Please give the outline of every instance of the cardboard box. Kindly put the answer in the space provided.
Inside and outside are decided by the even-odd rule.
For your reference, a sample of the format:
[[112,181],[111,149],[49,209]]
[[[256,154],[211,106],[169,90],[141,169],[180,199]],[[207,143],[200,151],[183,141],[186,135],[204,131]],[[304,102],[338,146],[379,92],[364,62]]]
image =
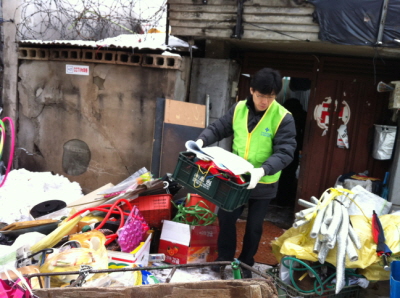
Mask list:
[[213,262],[217,257],[217,241],[219,230],[219,226],[192,226],[185,224],[164,220],[162,231],[161,233],[158,253],[165,253],[165,262],[173,264],[181,264],[196,263]]
[[98,193],[102,191],[106,190],[114,186],[112,183],[109,183],[105,185],[80,198],[68,204],[68,207],[73,208],[71,207],[75,208],[76,212],[77,212],[83,209],[94,207],[104,204],[105,202],[109,200],[109,199],[104,198],[103,195],[99,195]]
[[108,253],[109,264],[108,265],[109,269],[116,269],[126,267],[136,267],[136,265],[148,266],[150,247],[151,242],[152,234],[149,234],[144,244],[140,249],[140,250],[133,254],[132,253],[128,253],[116,251],[107,251]]

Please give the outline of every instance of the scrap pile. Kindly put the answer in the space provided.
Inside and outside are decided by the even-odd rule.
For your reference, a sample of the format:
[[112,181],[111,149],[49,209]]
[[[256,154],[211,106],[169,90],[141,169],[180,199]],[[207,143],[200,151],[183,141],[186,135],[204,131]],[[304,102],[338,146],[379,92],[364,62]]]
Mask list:
[[[45,200],[35,199],[17,205],[10,214],[2,214],[2,223],[0,227],[0,274],[2,279],[15,278],[21,274],[39,273],[50,274],[51,278],[32,278],[32,289],[48,287],[105,286],[129,286],[159,282],[150,272],[143,270],[94,274],[89,270],[117,269],[129,267],[148,266],[149,263],[164,261],[173,264],[213,261],[216,256],[216,243],[218,228],[215,223],[215,206],[198,195],[188,194],[186,198],[174,198],[182,186],[169,175],[154,180],[147,168],[143,168],[115,186],[110,183],[84,196],[79,192],[72,195],[69,191],[69,200],[54,200],[59,197],[56,192],[49,190],[50,196],[42,194]],[[18,170],[22,175],[31,176],[28,171]],[[10,178],[10,186],[16,187]],[[69,274],[72,270],[80,274]],[[179,237],[187,239],[185,243]],[[71,188],[76,189],[76,182]],[[179,229],[179,234],[172,229]],[[52,183],[56,188],[58,183]],[[57,272],[61,275],[51,275]],[[6,196],[11,197],[9,191]],[[198,242],[193,242],[192,237]]]
[[[358,185],[349,190],[340,187],[327,189],[319,199],[311,196],[310,201],[299,199],[298,204],[305,208],[295,214],[295,220],[292,228],[272,243],[274,255],[281,263],[280,271],[298,272],[305,269],[311,272],[311,268],[315,268],[315,274],[311,274],[315,282],[314,288],[315,292],[331,291],[333,285],[335,294],[341,293],[347,289],[351,279],[356,284],[366,286],[369,280],[388,280],[389,276],[387,260],[391,261],[395,259],[400,252],[398,248],[400,241],[397,230],[397,226],[400,222],[400,217],[396,214],[388,214],[392,204]],[[299,276],[296,280],[290,272],[292,280],[285,280],[295,287],[305,276]],[[284,279],[284,274],[280,273],[280,277]]]
[[336,261],[336,270],[337,274],[336,291],[337,295],[345,285],[345,257],[346,253],[351,262],[357,261],[359,256],[356,249],[361,249],[361,244],[357,234],[350,223],[348,209],[351,202],[351,194],[334,190],[332,190],[329,195],[326,191],[319,202],[314,196],[311,203],[300,199],[299,204],[308,208],[295,214],[297,219],[292,226],[297,227],[308,222],[315,216],[310,234],[311,238],[315,239],[315,243],[312,251],[318,255],[318,261],[322,264],[324,264],[329,251],[337,246]]

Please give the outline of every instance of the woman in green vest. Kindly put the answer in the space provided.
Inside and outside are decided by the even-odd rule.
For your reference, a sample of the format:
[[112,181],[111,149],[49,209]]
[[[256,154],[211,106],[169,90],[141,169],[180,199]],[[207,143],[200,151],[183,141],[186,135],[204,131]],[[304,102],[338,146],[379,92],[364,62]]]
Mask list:
[[[227,114],[208,126],[199,136],[196,142],[200,147],[208,146],[225,138],[233,136],[232,152],[244,158],[254,165],[254,169],[250,172],[251,178],[248,189],[253,189],[248,204],[248,214],[242,250],[238,258],[242,262],[250,266],[254,266],[254,257],[257,252],[262,233],[263,223],[271,199],[276,197],[281,170],[291,163],[296,146],[296,132],[294,120],[291,114],[275,100],[276,96],[282,89],[282,79],[278,71],[268,68],[263,68],[252,77],[250,85],[250,96],[231,107]],[[236,250],[236,222],[244,210],[244,205],[229,213],[219,208],[218,215],[220,230],[218,241],[218,257],[216,261],[233,261]],[[252,274],[250,270],[243,270],[243,278],[251,278]],[[221,267],[217,266],[213,270],[219,272]]]

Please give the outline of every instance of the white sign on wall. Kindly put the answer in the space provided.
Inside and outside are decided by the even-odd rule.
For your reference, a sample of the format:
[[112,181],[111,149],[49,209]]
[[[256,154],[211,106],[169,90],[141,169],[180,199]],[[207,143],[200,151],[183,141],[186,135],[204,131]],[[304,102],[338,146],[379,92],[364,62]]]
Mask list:
[[66,68],[66,74],[83,75],[89,75],[89,66],[79,65],[68,65],[67,63]]

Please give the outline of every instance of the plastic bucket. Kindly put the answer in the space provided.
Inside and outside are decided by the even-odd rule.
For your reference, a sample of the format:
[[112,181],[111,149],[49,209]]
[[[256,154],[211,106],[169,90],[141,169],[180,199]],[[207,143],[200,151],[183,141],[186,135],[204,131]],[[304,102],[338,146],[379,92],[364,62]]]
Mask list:
[[390,298],[396,298],[400,297],[400,261],[393,261],[391,264],[390,286]]

